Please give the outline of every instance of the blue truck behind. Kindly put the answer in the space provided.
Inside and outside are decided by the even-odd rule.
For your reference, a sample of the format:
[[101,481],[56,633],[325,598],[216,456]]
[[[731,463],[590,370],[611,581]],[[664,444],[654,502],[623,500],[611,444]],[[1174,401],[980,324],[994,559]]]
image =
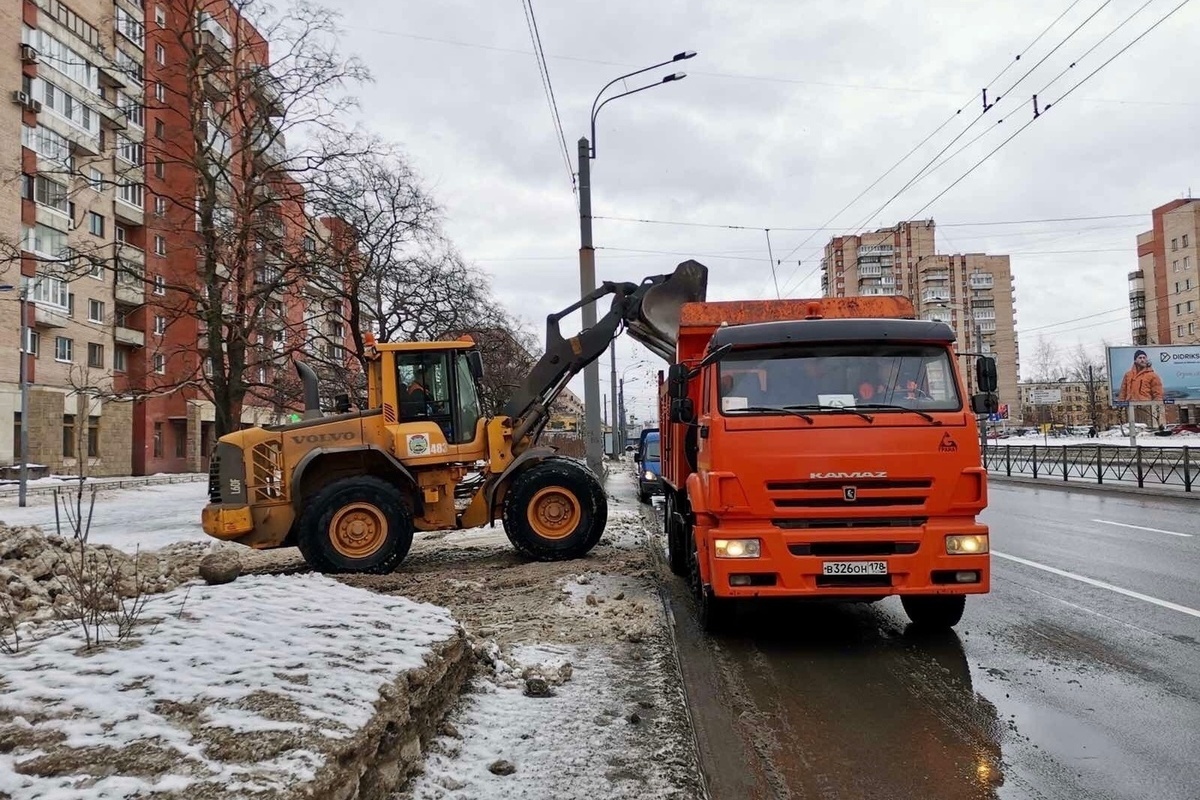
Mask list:
[[638,480],[638,499],[644,503],[649,502],[651,495],[662,494],[660,446],[660,434],[659,429],[643,429],[634,459],[637,466]]

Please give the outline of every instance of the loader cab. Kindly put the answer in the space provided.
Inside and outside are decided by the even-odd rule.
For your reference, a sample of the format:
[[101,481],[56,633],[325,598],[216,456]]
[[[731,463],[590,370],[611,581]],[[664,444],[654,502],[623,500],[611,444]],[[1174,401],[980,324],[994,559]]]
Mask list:
[[[468,341],[450,343],[408,343],[382,346],[382,401],[386,421],[404,426],[416,425],[433,433],[435,426],[448,448],[469,448],[481,440],[485,416],[480,399],[478,382],[483,376],[482,354]],[[440,448],[432,448],[429,454],[446,455]]]

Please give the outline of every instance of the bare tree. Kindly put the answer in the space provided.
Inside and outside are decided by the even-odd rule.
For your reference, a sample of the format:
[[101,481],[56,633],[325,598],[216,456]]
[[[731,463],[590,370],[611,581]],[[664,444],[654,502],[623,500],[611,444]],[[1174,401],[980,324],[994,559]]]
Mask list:
[[1032,361],[1033,370],[1032,379],[1036,382],[1046,382],[1058,380],[1064,376],[1062,357],[1057,343],[1043,334],[1038,336],[1036,347]]

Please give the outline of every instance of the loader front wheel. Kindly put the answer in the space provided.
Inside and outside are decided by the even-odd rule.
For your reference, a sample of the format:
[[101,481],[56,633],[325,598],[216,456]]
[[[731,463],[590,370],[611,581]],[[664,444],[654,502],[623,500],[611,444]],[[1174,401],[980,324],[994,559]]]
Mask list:
[[607,501],[600,483],[583,467],[562,459],[547,459],[524,469],[515,476],[505,498],[503,513],[503,524],[507,535],[514,548],[525,557],[540,561],[567,560],[582,557],[598,543],[607,521]]
[[326,573],[360,572],[369,573],[387,573],[395,569],[405,558],[412,544],[414,529],[411,515],[398,488],[377,478],[363,476],[340,480],[328,485],[307,501],[300,520],[298,542],[302,555],[313,569]]

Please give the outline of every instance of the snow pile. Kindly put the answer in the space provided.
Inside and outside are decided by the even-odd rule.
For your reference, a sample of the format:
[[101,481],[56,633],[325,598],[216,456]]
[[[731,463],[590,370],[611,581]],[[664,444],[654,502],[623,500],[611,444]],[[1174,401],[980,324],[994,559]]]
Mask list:
[[12,528],[0,523],[0,636],[8,635],[15,623],[26,621],[43,622],[54,619],[55,611],[71,607],[78,590],[78,579],[85,576],[93,580],[112,579],[114,594],[122,598],[164,592],[196,576],[195,562],[208,547],[203,543],[177,544],[156,552],[140,553],[135,556],[105,545],[81,544],[76,540],[46,535],[37,528]]
[[336,749],[371,719],[383,692],[403,672],[423,667],[430,648],[455,636],[458,628],[446,609],[356,589],[321,575],[247,577],[219,588],[196,584],[150,599],[145,614],[154,621],[138,629],[134,642],[81,653],[80,638],[72,632],[57,633],[14,656],[0,659],[0,797],[109,798],[143,797],[155,790],[177,792],[176,797],[247,796],[260,792],[294,796],[300,783],[313,780],[323,766],[336,760]]
[[600,542],[604,544],[609,544],[619,549],[635,549],[645,547],[647,539],[647,532],[641,511],[637,509],[614,509],[610,508],[606,528]]
[[[207,502],[207,483],[196,482],[140,487],[133,489],[109,490],[96,495],[88,541],[94,543],[107,544],[128,552],[154,550],[179,542],[213,542],[203,531],[200,524],[201,511]],[[15,526],[37,526],[48,532],[56,532],[54,497],[49,497],[43,503],[34,504],[21,509],[11,500],[0,504],[0,523]],[[92,498],[89,488],[84,490],[83,511],[85,517]],[[70,497],[71,509],[75,508],[75,497]],[[62,529],[67,532],[65,518]]]

